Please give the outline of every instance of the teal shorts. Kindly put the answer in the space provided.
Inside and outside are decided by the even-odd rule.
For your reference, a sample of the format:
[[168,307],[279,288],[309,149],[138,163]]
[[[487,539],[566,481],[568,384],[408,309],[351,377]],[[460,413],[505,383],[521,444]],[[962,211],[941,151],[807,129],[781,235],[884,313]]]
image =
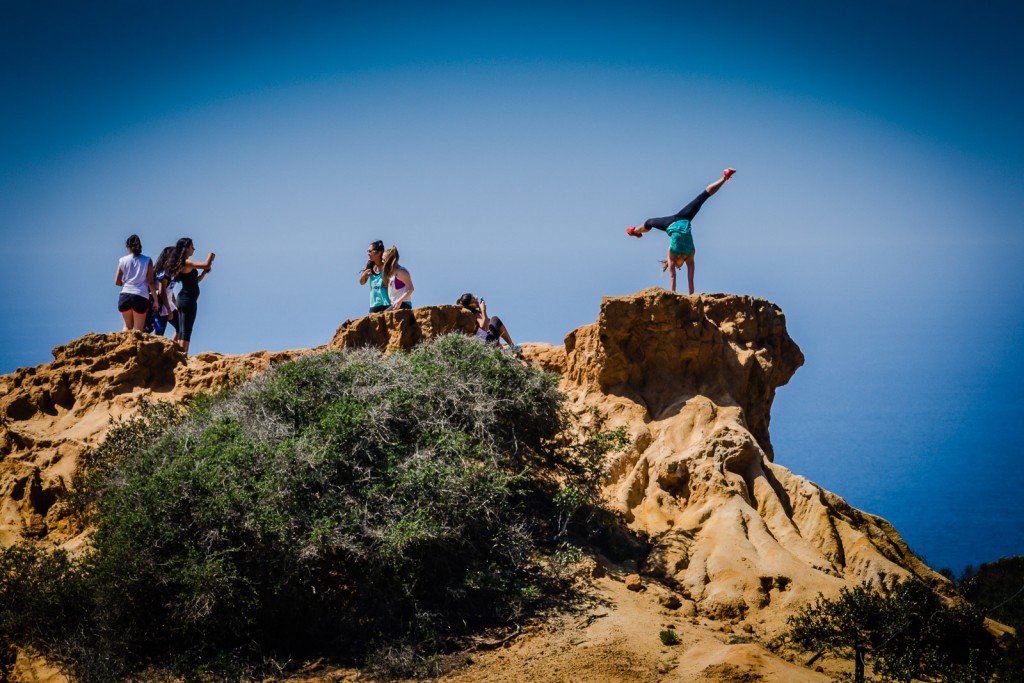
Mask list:
[[688,257],[695,252],[695,248],[690,229],[690,221],[683,219],[673,223],[665,230],[670,238],[670,249],[674,254],[684,257]]

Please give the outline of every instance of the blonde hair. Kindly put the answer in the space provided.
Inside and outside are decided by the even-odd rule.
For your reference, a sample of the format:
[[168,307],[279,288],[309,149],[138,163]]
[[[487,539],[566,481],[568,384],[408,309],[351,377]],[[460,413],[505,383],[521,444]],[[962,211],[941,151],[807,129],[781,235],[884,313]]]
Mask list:
[[398,267],[399,255],[397,247],[393,245],[388,249],[386,250],[382,258],[383,265],[382,270],[385,282],[389,281]]

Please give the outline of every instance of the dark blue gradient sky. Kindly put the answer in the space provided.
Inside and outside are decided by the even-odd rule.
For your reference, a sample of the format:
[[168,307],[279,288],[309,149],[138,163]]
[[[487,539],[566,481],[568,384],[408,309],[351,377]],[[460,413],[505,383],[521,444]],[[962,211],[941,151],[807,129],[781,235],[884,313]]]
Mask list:
[[657,271],[665,239],[626,240],[624,226],[673,212],[730,164],[740,172],[695,220],[698,289],[764,296],[782,306],[808,363],[778,395],[772,428],[779,461],[894,523],[934,565],[955,567],[1024,552],[1024,505],[1013,486],[1024,473],[1020,443],[1024,281],[1019,267],[1024,209],[1024,90],[1019,73],[1024,14],[1019,3],[916,2],[770,3],[519,3],[508,5],[401,3],[0,2],[0,221],[9,265],[0,271],[0,372],[49,361],[49,348],[89,332],[119,329],[112,276],[126,236],[137,231],[148,254],[186,234],[219,258],[205,285],[192,349],[230,353],[317,345],[327,341],[340,321],[363,314],[369,295],[354,282],[369,240],[398,244],[417,284],[415,304],[450,303],[465,290],[483,294],[519,341],[558,341],[573,327],[594,321],[601,298],[668,283]]

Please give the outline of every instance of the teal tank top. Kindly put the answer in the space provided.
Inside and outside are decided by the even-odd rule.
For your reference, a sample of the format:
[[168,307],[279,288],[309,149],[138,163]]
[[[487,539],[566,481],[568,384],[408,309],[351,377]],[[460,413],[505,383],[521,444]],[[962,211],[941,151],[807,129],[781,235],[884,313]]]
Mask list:
[[695,252],[695,248],[691,232],[691,225],[689,220],[685,219],[681,219],[672,223],[666,230],[670,238],[670,250],[677,255],[686,257]]
[[371,296],[371,307],[380,306],[390,306],[391,302],[389,298],[387,289],[384,285],[383,280],[383,272],[369,275],[369,281]]

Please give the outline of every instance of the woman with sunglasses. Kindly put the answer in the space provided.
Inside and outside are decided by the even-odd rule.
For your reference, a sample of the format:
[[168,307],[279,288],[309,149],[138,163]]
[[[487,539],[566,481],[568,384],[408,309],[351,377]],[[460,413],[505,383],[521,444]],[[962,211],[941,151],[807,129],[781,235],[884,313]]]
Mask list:
[[377,240],[369,245],[367,252],[368,258],[367,264],[361,272],[359,281],[360,285],[365,285],[369,281],[371,298],[369,312],[376,313],[388,310],[392,304],[389,297],[387,284],[385,280],[383,257],[385,249],[382,240]]

